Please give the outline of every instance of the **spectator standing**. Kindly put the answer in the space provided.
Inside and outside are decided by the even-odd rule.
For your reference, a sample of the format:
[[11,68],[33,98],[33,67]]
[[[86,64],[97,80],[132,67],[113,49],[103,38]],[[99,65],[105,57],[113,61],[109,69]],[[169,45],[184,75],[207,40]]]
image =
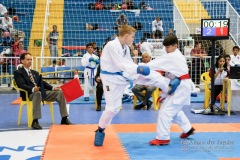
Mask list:
[[128,25],[128,20],[126,16],[122,13],[117,19],[116,25],[117,23],[118,28],[121,28],[121,26],[126,25]]
[[97,84],[96,89],[96,94],[97,106],[96,111],[101,111],[101,104],[103,93],[103,86],[100,76],[100,64],[97,69],[97,74],[96,72],[95,80]]
[[200,82],[200,76],[203,71],[204,73],[204,57],[208,55],[206,54],[205,50],[202,47],[202,43],[200,42],[196,42],[195,47],[195,48],[191,50],[191,56],[194,56],[192,60],[192,80],[195,84],[199,84]]
[[[51,57],[58,57],[58,42],[59,32],[57,30],[57,25],[53,25],[53,31],[49,33],[48,38],[47,36],[47,41],[49,46]],[[55,59],[56,61],[56,58]]]
[[160,38],[164,38],[163,29],[163,23],[160,17],[155,17],[157,18],[153,21],[152,22],[152,37],[155,39],[156,36]]

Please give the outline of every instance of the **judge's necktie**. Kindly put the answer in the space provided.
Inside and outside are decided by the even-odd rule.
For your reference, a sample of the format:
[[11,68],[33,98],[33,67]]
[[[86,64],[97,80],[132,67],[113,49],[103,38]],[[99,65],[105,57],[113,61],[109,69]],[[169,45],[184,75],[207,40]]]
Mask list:
[[31,82],[35,85],[33,86],[37,86],[36,82],[35,82],[32,74],[29,70],[29,75]]

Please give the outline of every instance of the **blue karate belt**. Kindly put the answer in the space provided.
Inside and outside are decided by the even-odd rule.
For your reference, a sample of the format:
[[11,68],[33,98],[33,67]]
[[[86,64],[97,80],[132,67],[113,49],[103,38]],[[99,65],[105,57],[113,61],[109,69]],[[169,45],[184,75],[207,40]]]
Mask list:
[[95,85],[94,74],[95,66],[94,68],[87,66],[85,67],[91,70],[91,71],[90,75],[91,73],[90,77],[92,78],[92,85],[94,86]]
[[130,79],[124,76],[123,75],[123,71],[119,72],[110,72],[102,70],[100,70],[101,75],[102,74],[113,75],[119,75],[125,78],[127,82],[128,81],[130,83],[130,87],[127,89],[131,89],[133,86],[133,81]]

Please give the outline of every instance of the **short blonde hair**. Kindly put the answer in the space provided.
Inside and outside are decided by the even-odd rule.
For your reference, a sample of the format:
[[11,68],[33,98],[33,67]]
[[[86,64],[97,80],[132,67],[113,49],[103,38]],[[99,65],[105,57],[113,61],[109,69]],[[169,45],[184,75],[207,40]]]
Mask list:
[[122,25],[120,29],[119,27],[119,36],[123,36],[127,34],[131,34],[136,32],[136,29],[131,26],[127,25],[123,25],[123,27]]

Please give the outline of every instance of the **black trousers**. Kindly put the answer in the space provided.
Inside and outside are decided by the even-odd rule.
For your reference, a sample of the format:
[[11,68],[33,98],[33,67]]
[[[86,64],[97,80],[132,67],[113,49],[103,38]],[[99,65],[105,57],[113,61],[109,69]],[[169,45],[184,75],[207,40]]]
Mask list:
[[101,83],[97,83],[96,89],[96,93],[97,105],[100,106],[101,106],[101,102],[103,94],[103,84]]
[[[214,101],[213,103],[214,105],[217,97],[221,92],[223,88],[223,85],[215,85],[215,90]],[[225,101],[225,100],[226,99],[222,100]]]

